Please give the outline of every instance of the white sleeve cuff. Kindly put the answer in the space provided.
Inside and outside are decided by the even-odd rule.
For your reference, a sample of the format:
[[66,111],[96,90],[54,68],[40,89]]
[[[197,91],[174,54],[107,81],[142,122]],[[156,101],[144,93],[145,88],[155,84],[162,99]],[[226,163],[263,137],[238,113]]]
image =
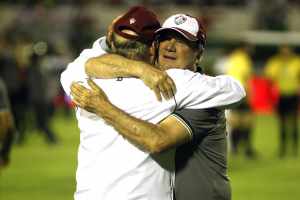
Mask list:
[[191,128],[187,122],[184,121],[186,120],[184,120],[179,116],[175,114],[171,114],[172,117],[176,118],[176,120],[184,126],[188,132],[189,136],[190,136],[190,140],[194,139],[193,138],[193,132]]

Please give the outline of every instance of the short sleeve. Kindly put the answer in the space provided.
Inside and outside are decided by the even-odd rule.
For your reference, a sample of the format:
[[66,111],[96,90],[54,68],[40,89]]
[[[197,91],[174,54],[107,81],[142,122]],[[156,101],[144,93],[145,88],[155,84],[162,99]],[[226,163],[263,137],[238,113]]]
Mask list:
[[241,101],[246,95],[245,91],[242,85],[236,80],[230,76],[224,75],[214,77],[192,72],[188,70],[172,69],[171,70],[167,70],[167,72],[176,84],[177,91],[174,97],[176,102],[177,109],[185,108],[190,109],[203,109],[217,107],[223,107],[228,108],[228,107]]
[[221,109],[212,108],[208,109],[184,109],[176,111],[173,115],[185,122],[188,125],[192,132],[192,140],[198,140],[208,135],[211,130],[221,122],[223,123],[222,119],[223,120],[225,120],[224,112],[225,111]]

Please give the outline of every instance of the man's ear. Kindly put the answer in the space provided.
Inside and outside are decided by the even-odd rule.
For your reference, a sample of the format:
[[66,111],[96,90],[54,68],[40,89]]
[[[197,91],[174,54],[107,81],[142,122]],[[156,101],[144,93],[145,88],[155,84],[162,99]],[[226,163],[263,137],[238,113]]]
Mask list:
[[110,45],[112,42],[112,35],[113,33],[112,26],[109,26],[107,34],[107,41]]
[[108,43],[111,43],[112,40],[113,30],[114,25],[118,19],[122,17],[124,15],[120,15],[115,18],[113,20],[109,26],[108,25],[107,34],[107,39]]
[[199,51],[198,52],[197,50],[195,59],[194,64],[194,70],[195,70],[200,67],[200,64],[202,60],[203,56],[203,51],[201,50]]
[[151,45],[149,50],[150,56],[153,56],[154,58],[155,54],[155,46],[154,41]]
[[155,40],[155,42],[154,40],[150,48],[151,63],[155,64],[157,62],[159,50],[158,47],[159,49],[159,45],[158,41]]
[[198,62],[201,62],[203,57],[204,50],[200,49],[202,50],[197,51],[196,60],[197,58]]
[[116,53],[116,48],[114,42],[114,40],[111,40],[110,44],[110,48],[112,52],[112,53]]

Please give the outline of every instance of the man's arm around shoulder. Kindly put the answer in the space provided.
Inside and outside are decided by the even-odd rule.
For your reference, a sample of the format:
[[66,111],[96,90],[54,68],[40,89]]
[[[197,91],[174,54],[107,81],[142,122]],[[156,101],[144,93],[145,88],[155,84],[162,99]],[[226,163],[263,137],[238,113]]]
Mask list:
[[153,124],[149,122],[138,119],[131,116],[109,103],[103,107],[106,109],[101,109],[101,111],[96,113],[100,116],[109,124],[113,126],[119,133],[135,145],[141,149],[150,153],[159,153],[172,148],[180,145],[187,142],[191,139],[191,134],[188,128],[181,123],[180,123],[176,117],[172,116],[167,117],[158,124]]

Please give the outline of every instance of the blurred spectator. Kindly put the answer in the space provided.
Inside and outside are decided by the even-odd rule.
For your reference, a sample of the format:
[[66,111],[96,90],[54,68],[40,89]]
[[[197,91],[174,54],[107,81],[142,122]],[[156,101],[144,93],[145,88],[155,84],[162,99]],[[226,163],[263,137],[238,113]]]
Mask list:
[[49,97],[50,92],[48,83],[47,78],[49,75],[45,69],[41,67],[42,62],[42,58],[46,55],[48,48],[47,43],[43,42],[39,42],[34,45],[34,50],[32,55],[30,59],[30,66],[28,70],[28,76],[29,98],[37,128],[44,133],[46,137],[46,141],[51,144],[58,142],[56,136],[49,126],[50,113],[51,109],[51,97]]
[[286,0],[265,0],[263,1],[256,1],[258,6],[257,11],[255,24],[257,29],[268,30],[287,30],[288,28],[288,1]]
[[[255,154],[252,145],[251,139],[253,122],[253,118],[252,113],[250,109],[248,98],[235,108],[230,111],[229,117],[228,121],[231,129],[231,138],[232,150],[234,154],[238,153],[239,146],[243,144],[245,149],[245,155],[249,158],[254,158]],[[252,75],[252,61],[250,55],[251,50],[251,46],[245,43],[242,43],[229,54],[226,65],[228,74],[239,80],[244,87],[247,93],[247,97],[249,94],[249,80]]]
[[5,85],[1,78],[0,79],[0,169],[5,166],[9,164],[10,158],[10,154],[11,148],[13,144],[13,140],[15,131],[14,121],[13,120],[13,116],[10,110],[10,106],[8,96]]
[[228,47],[228,50],[227,48],[223,48],[220,53],[220,56],[218,53],[218,57],[215,62],[213,68],[213,74],[219,75],[226,74],[227,74],[228,68],[228,64],[229,56],[231,52]]
[[182,5],[191,4],[192,1],[190,0],[174,0],[175,3],[178,4]]
[[277,110],[280,122],[280,143],[279,156],[284,157],[286,153],[287,143],[287,131],[292,129],[293,147],[293,151],[296,156],[298,152],[298,114],[297,116],[299,98],[300,82],[300,57],[294,54],[292,49],[289,47],[284,45],[279,48],[279,52],[268,60],[265,69],[265,73],[268,78],[278,87],[280,96],[279,97],[279,101],[277,106]]
[[46,101],[48,102],[50,110],[50,113],[53,114],[57,106],[61,106],[60,103],[62,104],[64,102],[57,102],[58,98],[64,93],[61,88],[61,85],[59,81],[61,72],[64,70],[67,65],[69,61],[67,58],[62,55],[59,54],[57,48],[51,43],[40,42],[35,45],[37,49],[37,47],[42,44],[42,45],[46,45],[47,51],[40,59],[40,68],[44,75],[45,80],[47,89],[46,97]]
[[95,38],[96,38],[95,34],[96,32],[93,27],[94,23],[94,20],[89,16],[83,14],[79,11],[80,13],[73,19],[70,32],[69,35],[69,43],[74,55],[79,55],[82,49],[83,49],[87,46],[91,45],[94,39]]
[[276,87],[271,83],[271,81],[266,78],[263,73],[263,69],[262,67],[258,69],[257,69],[255,74],[250,80],[249,89],[250,93],[248,98],[251,106],[252,111],[256,113],[267,114],[273,113],[273,112],[278,101],[278,91]]
[[[15,118],[16,125],[18,132],[17,138],[18,142],[22,142],[24,138],[25,127],[26,127],[25,121],[26,105],[27,100],[26,81],[26,77],[25,68],[21,68],[20,66],[23,62],[21,61],[24,56],[16,56],[19,55],[24,55],[20,49],[22,49],[21,46],[24,47],[23,42],[21,42],[21,37],[17,40],[14,38],[17,36],[12,36],[10,29],[1,35],[0,36],[0,77],[2,78],[6,85],[13,114]],[[18,57],[19,63],[17,60]]]

